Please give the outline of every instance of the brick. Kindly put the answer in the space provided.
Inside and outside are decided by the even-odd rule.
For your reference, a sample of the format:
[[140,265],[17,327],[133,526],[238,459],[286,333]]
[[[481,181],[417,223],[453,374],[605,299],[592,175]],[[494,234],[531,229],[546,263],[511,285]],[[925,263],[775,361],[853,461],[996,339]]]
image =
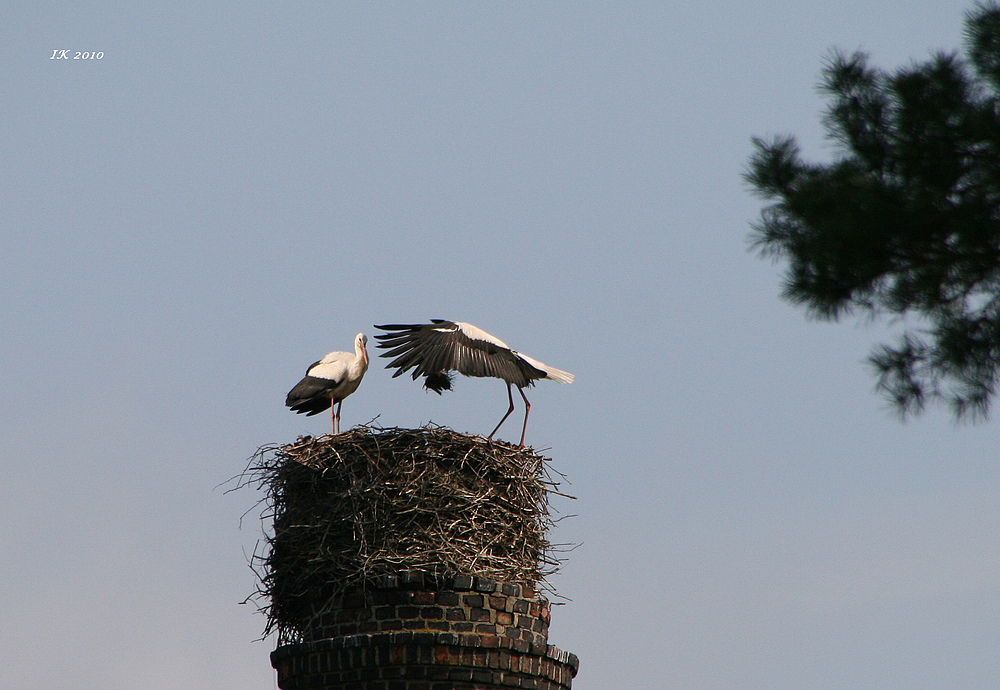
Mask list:
[[514,687],[520,687],[520,679],[518,676],[511,674],[504,674],[501,679],[501,683],[505,686]]
[[489,609],[479,608],[471,608],[468,613],[469,620],[476,621],[487,621],[491,620],[491,615]]
[[416,591],[412,593],[412,599],[413,603],[423,605],[433,604],[435,599],[435,593],[431,591]]
[[[404,670],[403,676],[408,679],[426,679],[426,669],[424,666],[416,665],[409,665]],[[417,688],[417,685],[412,686]],[[430,687],[428,685],[423,687]]]
[[385,589],[391,589],[399,586],[398,577],[394,575],[387,575],[376,578],[373,584],[376,588]]
[[463,621],[467,620],[467,616],[465,610],[461,608],[448,608],[445,613],[445,618],[450,621]]
[[453,578],[452,585],[456,591],[470,591],[473,587],[473,577],[466,575],[458,575]]
[[480,594],[468,594],[462,596],[463,605],[478,608],[482,608],[485,603],[484,597]]
[[519,585],[508,583],[502,583],[500,587],[500,591],[505,595],[515,597],[521,596],[521,586]]
[[359,608],[365,605],[365,597],[360,594],[350,594],[344,596],[341,601],[341,606],[346,609]]
[[450,606],[452,607],[460,605],[461,600],[459,593],[448,591],[443,592],[437,592],[435,598],[435,603],[442,606]]
[[406,605],[412,603],[414,594],[412,591],[394,590],[388,591],[376,592],[373,598],[377,598],[378,602],[372,602],[392,605]]
[[509,599],[507,597],[495,595],[490,595],[488,599],[490,607],[496,610],[507,610],[508,604]]
[[[446,666],[431,666],[426,668],[426,677],[431,680],[447,680],[449,675],[449,668]],[[439,686],[432,685],[432,689]]]
[[453,633],[439,633],[436,639],[438,644],[445,645],[451,645],[456,646],[462,644],[461,636]]
[[473,582],[473,590],[485,593],[491,593],[495,591],[497,587],[497,583],[494,581],[486,578],[476,577]]
[[414,619],[419,617],[420,608],[412,605],[408,605],[406,606],[399,606],[396,610],[397,616],[402,619]]
[[418,589],[424,587],[425,578],[424,573],[420,571],[407,571],[400,574],[399,579],[400,586],[410,589]]
[[492,671],[479,669],[472,672],[472,680],[477,683],[492,684],[493,682],[494,675]]

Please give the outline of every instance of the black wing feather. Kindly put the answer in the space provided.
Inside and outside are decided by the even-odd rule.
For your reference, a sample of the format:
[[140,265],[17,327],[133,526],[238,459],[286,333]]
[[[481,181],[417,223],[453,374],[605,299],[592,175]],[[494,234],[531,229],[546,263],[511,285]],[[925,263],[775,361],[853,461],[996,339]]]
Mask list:
[[330,408],[331,404],[330,390],[338,383],[332,380],[306,375],[286,396],[285,405],[297,413],[303,413],[309,416],[317,414]]
[[386,358],[396,358],[385,367],[397,369],[393,378],[413,368],[412,378],[425,377],[425,386],[431,381],[434,390],[451,388],[442,384],[441,375],[448,371],[456,371],[468,376],[498,378],[520,387],[532,386],[533,379],[544,377],[544,373],[533,367],[509,349],[488,341],[468,337],[455,322],[433,319],[431,324],[395,324],[374,326],[387,333],[374,336],[379,340],[378,348],[390,350],[380,356]]

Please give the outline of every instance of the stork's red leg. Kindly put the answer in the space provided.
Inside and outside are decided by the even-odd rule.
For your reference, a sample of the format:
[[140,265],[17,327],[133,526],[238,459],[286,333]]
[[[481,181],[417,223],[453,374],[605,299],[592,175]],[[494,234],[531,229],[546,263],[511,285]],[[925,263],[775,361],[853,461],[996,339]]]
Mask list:
[[506,419],[507,419],[514,409],[514,406],[511,389],[511,384],[508,383],[508,387],[509,409],[492,432],[490,434],[486,439],[491,439]]
[[521,396],[524,401],[526,410],[525,415],[520,443],[519,448],[523,448],[527,421],[530,410],[530,404],[528,400],[523,392],[523,389],[519,387],[519,392]]
[[[335,434],[340,434],[340,414],[342,406],[342,400],[336,405],[336,414],[335,418],[336,422],[336,429]],[[331,404],[331,408],[333,407]]]

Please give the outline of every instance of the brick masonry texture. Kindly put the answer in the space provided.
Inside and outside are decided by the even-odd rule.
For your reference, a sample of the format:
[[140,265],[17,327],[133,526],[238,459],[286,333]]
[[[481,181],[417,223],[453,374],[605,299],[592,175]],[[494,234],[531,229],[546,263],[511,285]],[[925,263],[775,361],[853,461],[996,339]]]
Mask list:
[[438,581],[425,580],[420,573],[409,573],[381,579],[374,588],[347,593],[332,599],[328,612],[317,616],[305,633],[305,641],[364,634],[406,631],[447,632],[504,638],[542,647],[547,641],[550,610],[548,601],[524,590],[520,585],[497,583],[488,579],[460,576]]
[[278,648],[271,655],[272,666],[277,670],[279,689],[288,690],[489,690],[500,688],[531,688],[537,690],[568,690],[578,667],[576,656],[551,646],[518,651],[513,643],[502,638],[446,633],[402,633],[360,635],[286,645]]
[[522,590],[522,586],[466,576],[430,580],[421,573],[406,573],[378,580],[365,590],[346,593],[334,600],[328,612],[318,616],[303,642],[281,646],[270,655],[281,690],[484,690],[498,688],[533,688],[537,690],[568,690],[579,665],[576,656],[547,644],[549,604],[544,598]]

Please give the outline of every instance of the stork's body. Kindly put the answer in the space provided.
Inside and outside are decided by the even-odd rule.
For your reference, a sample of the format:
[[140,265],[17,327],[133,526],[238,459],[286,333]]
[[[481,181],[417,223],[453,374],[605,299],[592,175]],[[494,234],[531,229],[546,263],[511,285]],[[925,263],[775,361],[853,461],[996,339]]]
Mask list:
[[340,433],[340,411],[343,400],[357,389],[368,367],[369,361],[366,349],[367,337],[359,332],[355,339],[355,354],[340,351],[331,352],[308,368],[305,376],[287,395],[285,404],[294,411],[309,416],[322,412],[329,408],[331,412],[332,433],[336,434]]
[[512,349],[499,339],[470,324],[433,319],[431,324],[374,326],[387,333],[375,336],[380,342],[377,347],[389,350],[380,357],[396,357],[386,368],[396,368],[394,378],[413,368],[412,379],[425,376],[424,387],[439,393],[451,389],[451,370],[467,376],[500,378],[507,383],[509,409],[488,437],[492,437],[512,412],[514,408],[511,386],[516,386],[525,404],[525,415],[520,444],[523,448],[530,403],[522,390],[540,379],[549,379],[562,383],[571,383],[575,377],[571,374],[548,366]]

